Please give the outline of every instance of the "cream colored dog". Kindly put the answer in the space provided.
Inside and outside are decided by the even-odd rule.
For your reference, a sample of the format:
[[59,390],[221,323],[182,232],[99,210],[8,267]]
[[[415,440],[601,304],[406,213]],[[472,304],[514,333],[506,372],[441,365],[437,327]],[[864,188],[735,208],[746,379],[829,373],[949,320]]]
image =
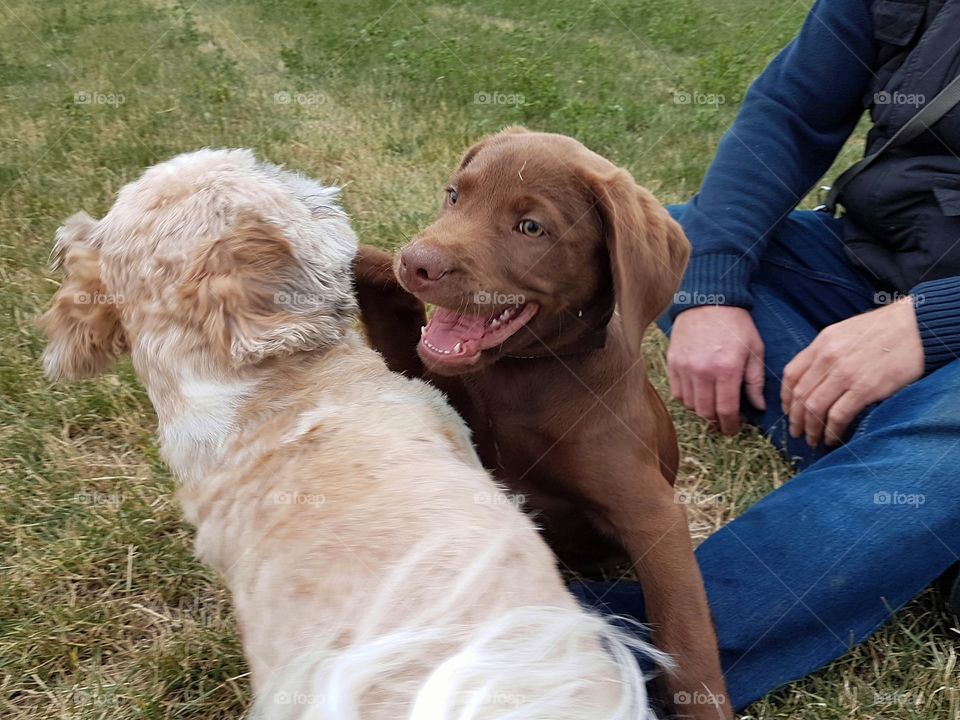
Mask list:
[[182,485],[179,494],[186,516],[197,528],[196,555],[221,573],[231,589],[256,697],[253,717],[351,720],[638,719],[651,717],[633,651],[663,657],[576,606],[534,526],[480,467],[463,424],[435,389],[389,372],[380,357],[357,336],[350,266],[357,244],[347,218],[335,203],[337,190],[259,162],[246,150],[202,150],[156,166],[122,189],[113,208],[99,222],[84,214],[73,215],[58,232],[53,256],[65,279],[41,323],[50,340],[43,360],[50,379],[86,377],[107,369],[120,354],[128,352],[158,414],[161,453]]

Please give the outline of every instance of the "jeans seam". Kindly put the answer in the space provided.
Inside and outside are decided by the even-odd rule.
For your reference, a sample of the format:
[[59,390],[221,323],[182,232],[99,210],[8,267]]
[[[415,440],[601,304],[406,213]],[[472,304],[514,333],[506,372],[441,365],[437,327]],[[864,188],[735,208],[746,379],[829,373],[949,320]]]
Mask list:
[[758,298],[782,324],[787,330],[800,347],[801,350],[808,345],[802,335],[779,311],[774,304],[769,301],[762,293]]
[[876,408],[874,407],[871,411],[867,412],[861,419],[856,429],[850,439],[852,441],[862,436],[866,431]]

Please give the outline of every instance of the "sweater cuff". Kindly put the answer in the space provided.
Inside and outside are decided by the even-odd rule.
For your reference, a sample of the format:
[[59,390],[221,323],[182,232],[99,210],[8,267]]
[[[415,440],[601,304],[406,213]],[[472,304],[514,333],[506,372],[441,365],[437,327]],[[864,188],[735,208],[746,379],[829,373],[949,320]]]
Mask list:
[[960,276],[920,283],[911,292],[913,298],[925,359],[925,372],[929,373],[960,357]]
[[719,305],[734,306],[749,309],[753,307],[753,300],[748,288],[751,271],[750,263],[739,254],[709,254],[692,257],[689,263],[673,303],[668,310],[671,321],[684,310],[707,305]]

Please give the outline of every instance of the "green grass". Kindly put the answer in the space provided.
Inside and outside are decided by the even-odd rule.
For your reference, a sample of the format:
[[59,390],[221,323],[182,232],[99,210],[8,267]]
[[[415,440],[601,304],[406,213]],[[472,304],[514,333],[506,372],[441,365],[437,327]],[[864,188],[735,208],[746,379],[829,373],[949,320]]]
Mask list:
[[[234,718],[249,700],[246,671],[223,589],[191,556],[191,531],[181,522],[170,479],[153,444],[154,415],[127,363],[101,379],[68,387],[49,387],[40,374],[41,339],[32,324],[57,286],[44,270],[55,229],[62,219],[81,208],[97,216],[108,208],[117,189],[155,161],[201,146],[250,146],[264,157],[345,187],[345,202],[362,240],[393,248],[432,218],[446,176],[463,148],[483,134],[513,123],[571,134],[625,166],[669,203],[692,194],[749,81],[796,30],[806,11],[803,3],[753,0],[480,0],[445,2],[374,0],[293,0],[170,2],[85,0],[0,1],[0,138],[0,510],[0,716],[7,718]],[[958,635],[927,592],[868,643],[821,672],[754,705],[745,718],[934,720],[960,717],[957,664]],[[693,417],[674,406],[684,459],[681,483],[701,501],[691,506],[694,535],[700,539],[787,479],[790,472],[764,440],[751,433],[732,440],[719,438]],[[648,350],[655,375],[662,379],[663,343],[654,337]],[[522,104],[477,103],[482,92],[523,98]],[[676,102],[686,93],[718,96],[714,104]]]

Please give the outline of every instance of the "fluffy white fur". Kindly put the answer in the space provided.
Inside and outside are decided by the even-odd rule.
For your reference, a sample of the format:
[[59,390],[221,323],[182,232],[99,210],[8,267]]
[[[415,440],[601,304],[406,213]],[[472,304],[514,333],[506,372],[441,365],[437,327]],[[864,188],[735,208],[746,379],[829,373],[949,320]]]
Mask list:
[[[75,215],[58,234],[55,256],[65,272],[64,284],[41,322],[51,340],[44,362],[50,378],[80,378],[105,370],[119,354],[128,351],[157,411],[162,454],[181,482],[180,498],[187,518],[197,527],[196,554],[220,572],[231,589],[256,697],[253,716],[260,719],[408,720],[642,720],[651,716],[634,652],[668,663],[660,654],[577,605],[562,583],[552,556],[529,519],[509,503],[475,457],[466,428],[435,389],[391,373],[356,334],[350,272],[356,242],[345,215],[335,204],[336,190],[256,161],[248,150],[202,150],[160,164],[120,191],[116,204],[101,221]],[[112,301],[83,302],[93,291]]]

